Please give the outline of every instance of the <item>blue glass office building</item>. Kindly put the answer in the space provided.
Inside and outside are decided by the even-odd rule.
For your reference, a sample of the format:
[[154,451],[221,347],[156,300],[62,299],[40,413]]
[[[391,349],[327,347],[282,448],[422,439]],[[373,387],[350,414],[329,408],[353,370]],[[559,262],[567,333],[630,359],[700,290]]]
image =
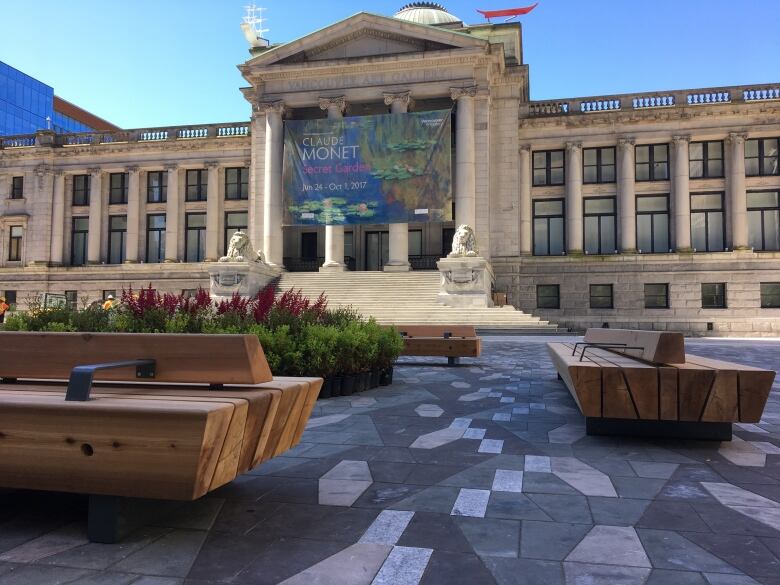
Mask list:
[[91,127],[61,112],[55,110],[55,98],[53,88],[22,72],[0,61],[0,135],[30,134],[42,129],[50,129],[60,133],[71,132],[88,132],[94,130]]

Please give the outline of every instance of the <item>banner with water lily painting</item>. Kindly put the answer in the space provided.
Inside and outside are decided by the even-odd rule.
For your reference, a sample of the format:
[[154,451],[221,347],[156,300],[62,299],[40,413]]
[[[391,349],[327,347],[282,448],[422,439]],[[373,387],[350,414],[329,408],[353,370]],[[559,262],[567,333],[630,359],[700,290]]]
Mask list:
[[339,119],[285,120],[283,183],[286,225],[333,225],[379,223],[442,222],[452,219],[451,128],[451,109],[413,113],[350,117]]

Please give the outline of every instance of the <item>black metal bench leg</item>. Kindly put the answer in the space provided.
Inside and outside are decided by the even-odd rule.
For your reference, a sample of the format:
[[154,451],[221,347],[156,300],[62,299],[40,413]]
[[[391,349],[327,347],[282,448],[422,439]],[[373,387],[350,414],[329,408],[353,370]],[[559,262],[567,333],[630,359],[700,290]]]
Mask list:
[[116,543],[120,537],[119,530],[120,518],[121,498],[113,496],[95,495],[90,495],[88,506],[88,539],[92,542],[108,544]]
[[448,357],[448,366],[455,366],[460,364],[460,358],[458,357]]
[[559,380],[563,380],[562,375],[561,377],[560,373],[557,373],[557,379]]

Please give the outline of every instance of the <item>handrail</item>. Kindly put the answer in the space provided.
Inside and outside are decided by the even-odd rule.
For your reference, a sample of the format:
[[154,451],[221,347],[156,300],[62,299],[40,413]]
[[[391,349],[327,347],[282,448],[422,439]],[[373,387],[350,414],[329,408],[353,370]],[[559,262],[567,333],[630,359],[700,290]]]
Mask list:
[[156,361],[153,359],[138,359],[124,361],[110,362],[98,364],[75,366],[71,372],[66,393],[66,401],[89,401],[94,374],[99,370],[112,369],[135,366],[136,368],[136,378],[143,379],[155,378],[156,369]]

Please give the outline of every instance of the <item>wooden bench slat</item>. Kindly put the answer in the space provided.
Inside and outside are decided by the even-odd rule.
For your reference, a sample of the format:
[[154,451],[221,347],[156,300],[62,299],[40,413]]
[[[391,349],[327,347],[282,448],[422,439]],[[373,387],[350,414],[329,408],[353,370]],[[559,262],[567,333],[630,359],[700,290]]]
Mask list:
[[651,362],[664,363],[685,363],[684,338],[681,333],[619,329],[588,328],[582,341],[593,343],[622,343],[627,346],[642,347],[642,350],[625,350],[625,354],[635,356]]

